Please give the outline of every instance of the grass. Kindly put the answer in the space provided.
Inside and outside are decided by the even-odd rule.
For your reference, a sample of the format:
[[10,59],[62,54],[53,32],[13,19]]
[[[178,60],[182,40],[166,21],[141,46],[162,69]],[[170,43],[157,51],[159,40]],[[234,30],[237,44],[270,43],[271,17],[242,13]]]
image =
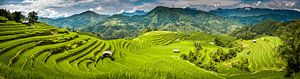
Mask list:
[[[196,65],[180,58],[180,54],[189,54],[190,51],[194,51],[194,41],[198,41],[206,51],[201,51],[201,58],[204,59],[202,63],[209,63],[210,54],[220,48],[227,51],[231,48],[220,47],[213,44],[215,38],[220,36],[222,37],[226,37],[226,35],[211,35],[203,33],[195,33],[188,35],[182,33],[163,31],[155,31],[146,33],[136,38],[132,39],[101,40],[89,34],[79,34],[63,29],[56,28],[42,23],[37,23],[32,26],[27,26],[10,21],[4,23],[0,23],[0,40],[6,40],[0,42],[0,76],[6,78],[11,79],[36,79],[47,78],[51,79],[55,78],[60,79],[81,79],[92,78],[115,79],[167,79],[220,79],[227,78],[231,79],[270,78],[282,78],[285,72],[280,70],[286,64],[275,57],[276,51],[272,50],[282,43],[279,38],[269,36],[256,39],[258,43],[252,43],[251,40],[236,40],[237,44],[246,48],[243,51],[238,53],[237,56],[227,61],[221,62],[217,65],[222,69],[218,72],[206,70],[196,66]],[[249,62],[249,67],[251,71],[246,71],[240,70],[234,67],[225,66],[232,63],[242,58],[247,58]],[[102,53],[107,50],[112,51],[112,58],[103,58]],[[172,49],[179,49],[181,53],[174,53]],[[252,53],[247,54],[248,50]]]

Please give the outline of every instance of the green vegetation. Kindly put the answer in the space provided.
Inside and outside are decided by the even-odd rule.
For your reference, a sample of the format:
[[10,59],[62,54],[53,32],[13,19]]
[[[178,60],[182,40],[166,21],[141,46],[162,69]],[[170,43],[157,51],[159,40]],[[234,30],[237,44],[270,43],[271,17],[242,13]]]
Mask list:
[[[106,41],[98,39],[94,37],[76,33],[46,25],[41,23],[36,23],[31,26],[28,26],[10,21],[0,24],[1,29],[3,29],[1,39],[6,40],[0,42],[1,51],[0,55],[1,69],[1,74],[5,78],[82,78],[157,78],[224,78],[212,72],[199,68],[180,59],[178,54],[172,52],[173,47],[170,45],[169,52],[163,52],[168,50],[162,50],[156,48],[167,47],[171,44],[178,43],[178,45],[174,45],[174,47],[178,48],[183,52],[190,50],[183,47],[178,47],[180,43],[184,44],[189,42],[182,43],[185,38],[183,34],[172,32],[161,32],[159,31],[146,33],[143,35],[134,39],[122,39]],[[102,57],[102,53],[107,50],[112,51],[113,52],[112,59]],[[148,50],[153,50],[157,50],[157,53],[145,52]],[[29,34],[29,36],[21,36],[18,34]],[[18,26],[18,29],[14,28]],[[155,37],[161,37],[159,39]],[[202,74],[200,76],[196,74]],[[18,74],[17,76],[13,74]],[[20,28],[25,27],[27,28]]]
[[[123,39],[105,38],[106,33],[102,34],[98,32],[93,33],[89,32],[83,32],[72,30],[67,27],[63,29],[51,26],[43,23],[37,22],[37,14],[30,11],[28,19],[31,26],[27,26],[20,23],[23,16],[16,12],[11,14],[5,10],[1,10],[4,14],[0,15],[3,19],[0,25],[0,78],[17,79],[40,79],[44,78],[73,79],[99,78],[108,79],[175,79],[222,79],[226,78],[233,79],[251,79],[255,78],[270,79],[278,79],[291,77],[294,78],[299,78],[299,50],[299,24],[299,20],[282,23],[273,21],[268,21],[249,27],[238,29],[228,35],[224,34],[211,34],[199,32],[199,30],[189,27],[190,23],[186,22],[181,22],[177,23],[180,30],[174,28],[172,23],[157,28],[157,18],[153,18],[147,27],[137,28],[142,30],[131,32],[126,29],[132,30],[137,27],[126,27],[127,23],[123,23],[118,19],[113,19],[104,23],[105,27],[108,31],[118,29],[117,32],[108,32],[114,37],[124,36]],[[139,32],[141,35],[129,38],[131,33],[133,35]],[[159,7],[155,9],[166,9],[163,7]],[[102,35],[103,39],[96,38]],[[149,16],[159,16],[157,15],[149,14]],[[169,18],[166,22],[174,20]],[[264,29],[272,33],[263,31]],[[184,13],[185,10],[179,9]],[[217,31],[215,29],[209,31]],[[185,16],[189,18],[192,16]]]
[[33,11],[28,13],[28,18],[25,18],[24,14],[23,16],[21,12],[16,11],[12,13],[9,12],[11,11],[4,9],[0,9],[0,22],[4,22],[8,20],[14,21],[20,23],[24,23],[28,25],[30,25],[37,22],[38,18],[37,13]]
[[281,34],[280,36],[283,40],[283,45],[282,45],[278,47],[280,52],[280,56],[281,56],[286,60],[288,64],[287,65],[287,75],[285,76],[289,77],[293,76],[295,78],[296,73],[300,71],[300,66],[299,68],[300,62],[300,35],[299,37],[300,31],[300,27],[299,29],[300,22],[298,21],[292,21],[286,24],[282,24],[285,26],[281,26],[279,31]]
[[17,22],[21,22],[21,18],[22,19],[26,18],[20,13],[22,12],[14,12],[13,14],[12,12],[13,19]]
[[235,21],[229,19],[225,19],[208,12],[193,9],[185,8],[173,8],[158,6],[152,10],[144,15],[134,16],[128,17],[130,16],[125,16],[121,14],[118,14],[110,16],[102,16],[91,11],[84,12],[76,15],[64,18],[54,19],[40,19],[41,22],[44,22],[61,27],[69,27],[72,29],[79,30],[83,32],[92,32],[102,39],[109,39],[130,38],[134,38],[144,33],[152,31],[168,31],[185,33],[189,34],[195,32],[201,32],[219,34],[224,34],[230,31],[234,28],[242,26],[241,24]]
[[8,21],[8,19],[4,17],[0,16],[0,22],[4,22]]
[[281,22],[271,20],[268,20],[264,21],[260,23],[253,25],[246,26],[233,31],[233,32],[230,33],[230,35],[240,39],[247,39],[247,40],[256,38],[268,35],[271,36],[273,36],[278,35],[276,33],[279,28],[281,24]]
[[[297,76],[296,75],[300,68],[299,67],[299,41],[299,20],[295,20],[293,21],[285,22],[267,21],[260,23],[252,27],[247,27],[237,30],[231,34],[231,35],[241,39],[251,39],[268,35],[280,37],[280,38],[282,41],[283,42],[272,44],[270,44],[274,46],[270,46],[262,45],[259,47],[256,48],[264,48],[269,47],[267,48],[274,47],[275,44],[275,46],[276,47],[271,50],[268,51],[276,50],[278,53],[272,54],[280,60],[280,62],[276,62],[275,64],[279,65],[278,66],[273,68],[284,68],[287,72],[286,77],[290,77],[297,78]],[[262,60],[262,63],[258,62],[253,62],[253,64],[256,63],[258,63],[269,66],[274,66],[274,63],[270,63],[269,64],[265,63],[264,64]],[[268,39],[264,39],[262,40],[270,42],[272,40]],[[260,52],[256,50],[252,51],[248,51],[251,52]],[[253,67],[252,69],[258,69],[254,67]],[[253,57],[257,57],[259,55],[257,55]],[[268,62],[269,62],[266,58],[265,60]],[[259,66],[259,64],[256,64],[256,66]]]
[[[276,51],[271,50],[276,46],[281,44],[279,38],[275,37],[267,37],[259,38],[257,43],[252,43],[251,40],[230,40],[234,42],[224,42],[232,45],[223,47],[215,44],[215,39],[218,38],[234,38],[233,37],[222,35],[221,36],[202,33],[197,33],[189,34],[165,31],[155,31],[144,33],[144,34],[133,39],[103,40],[83,34],[79,34],[63,29],[56,28],[42,23],[36,23],[31,26],[27,26],[9,21],[0,24],[1,29],[5,29],[1,34],[1,39],[6,40],[0,42],[1,51],[0,56],[1,75],[5,78],[88,78],[129,78],[155,78],[207,78],[211,79],[228,78],[260,78],[266,72],[272,72],[272,75],[283,75],[266,77],[264,78],[280,78],[284,75],[284,71],[276,71],[281,69],[286,65],[283,60],[278,64],[278,60],[275,56]],[[112,51],[113,53],[111,58],[106,58],[102,56],[102,53],[107,50]],[[178,49],[181,53],[173,53],[172,49]],[[260,45],[267,45],[267,48],[260,48]],[[29,34],[29,36],[19,36],[19,34]],[[248,53],[249,49],[254,52]],[[17,76],[12,74],[20,74]],[[239,75],[231,75],[233,74],[241,74]]]
[[33,23],[37,22],[38,18],[37,13],[33,11],[28,13],[28,17],[29,23]]

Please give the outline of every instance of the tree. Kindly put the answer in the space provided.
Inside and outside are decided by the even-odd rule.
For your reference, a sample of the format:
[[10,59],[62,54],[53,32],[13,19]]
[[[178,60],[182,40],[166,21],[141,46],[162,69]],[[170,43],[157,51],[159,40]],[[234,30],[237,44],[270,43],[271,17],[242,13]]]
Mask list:
[[28,17],[29,23],[33,23],[37,22],[38,18],[37,13],[33,11],[28,13]]
[[13,14],[12,12],[13,20],[17,22],[21,22],[21,18],[22,19],[25,17],[20,13],[22,12],[14,12]]
[[185,60],[189,59],[188,58],[188,55],[184,54],[182,54],[179,56]]
[[234,49],[229,49],[228,53],[226,54],[225,55],[224,60],[227,60],[237,56],[236,54],[237,54],[236,50]]
[[12,20],[12,16],[10,12],[9,11],[9,10],[4,9],[0,9],[0,16],[2,16],[8,19],[8,20]]
[[216,38],[215,37],[215,41],[214,39],[216,45],[218,46],[225,47],[229,47],[229,48],[233,46],[233,43],[236,39],[232,37],[228,36],[220,36]]
[[141,34],[152,31],[153,30],[149,27],[147,27],[141,30]]
[[287,73],[286,77],[291,77],[293,73],[294,74],[300,71],[300,26],[300,21],[291,21],[293,22],[288,22],[287,25],[284,26],[280,28],[279,33],[280,35],[281,33],[280,37],[283,41],[284,42],[283,45],[279,46],[279,51],[281,56],[287,61],[287,65],[286,70],[287,68]]

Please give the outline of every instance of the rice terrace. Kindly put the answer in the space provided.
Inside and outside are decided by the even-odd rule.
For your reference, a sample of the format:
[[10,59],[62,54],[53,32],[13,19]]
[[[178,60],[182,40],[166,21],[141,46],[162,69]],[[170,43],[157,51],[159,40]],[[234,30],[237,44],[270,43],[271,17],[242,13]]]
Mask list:
[[296,0],[0,0],[0,79],[300,79],[300,1]]

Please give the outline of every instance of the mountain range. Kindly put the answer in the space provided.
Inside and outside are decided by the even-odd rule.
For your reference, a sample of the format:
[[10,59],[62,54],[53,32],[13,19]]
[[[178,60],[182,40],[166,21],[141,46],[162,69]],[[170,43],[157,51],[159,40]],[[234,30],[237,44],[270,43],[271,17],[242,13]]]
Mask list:
[[68,17],[56,18],[57,19],[47,18],[39,18],[39,21],[44,22],[51,25],[55,26],[64,27],[68,27],[74,29],[80,29],[80,27],[84,27],[85,26],[102,20],[109,17],[109,15],[104,15],[98,14],[92,11],[86,11],[79,14],[76,14]]
[[218,9],[210,11],[203,11],[188,7],[186,8],[173,8],[161,6],[157,6],[157,7],[150,11],[146,12],[139,10],[132,13],[126,13],[116,14],[111,16],[98,14],[92,11],[88,11],[68,17],[55,19],[47,18],[42,18],[38,19],[42,22],[45,22],[51,25],[62,27],[67,27],[78,30],[86,32],[92,32],[98,35],[99,37],[107,39],[115,38],[132,37],[136,36],[148,30],[160,30],[164,31],[187,32],[202,32],[220,34],[228,33],[237,28],[245,26],[250,24],[254,24],[259,23],[266,20],[273,20],[277,21],[284,22],[300,18],[300,14],[298,11],[290,10],[279,10],[256,8],[246,7],[242,8],[228,9]]
[[218,9],[210,11],[212,13],[216,14],[216,15],[224,17],[228,19],[238,20],[240,23],[245,24],[254,24],[267,20],[273,20],[283,22],[292,21],[290,20],[299,19],[300,17],[300,12],[293,10],[285,10],[275,9],[261,8],[243,7],[244,8],[227,9]]
[[[146,14],[144,15],[139,15],[128,17],[130,16],[125,16],[121,14],[114,15],[109,17],[104,20],[98,22],[93,25],[89,25],[82,29],[80,30],[82,31],[93,32],[97,32],[103,34],[99,36],[109,38],[126,37],[130,37],[135,36],[144,32],[142,31],[148,28],[156,30],[168,31],[185,32],[200,32],[198,31],[209,33],[225,33],[230,30],[231,30],[231,28],[240,26],[239,22],[234,22],[230,20],[226,20],[225,18],[218,16],[215,15],[208,12],[186,8],[172,8],[160,6],[158,6]],[[110,36],[103,36],[105,35],[112,35]]]

